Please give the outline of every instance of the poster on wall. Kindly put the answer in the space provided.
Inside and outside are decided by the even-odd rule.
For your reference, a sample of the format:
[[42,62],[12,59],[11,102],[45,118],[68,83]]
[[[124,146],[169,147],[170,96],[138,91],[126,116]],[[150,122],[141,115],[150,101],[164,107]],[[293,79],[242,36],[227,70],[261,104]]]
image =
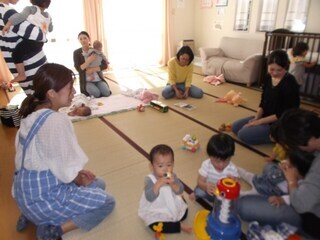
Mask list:
[[176,4],[177,2],[177,8],[181,8],[179,9],[184,8],[185,8],[185,0],[177,0]]
[[217,7],[221,7],[229,5],[228,4],[228,0],[214,0],[216,1],[215,6]]
[[213,4],[212,3],[213,0],[201,0],[201,8],[211,8]]

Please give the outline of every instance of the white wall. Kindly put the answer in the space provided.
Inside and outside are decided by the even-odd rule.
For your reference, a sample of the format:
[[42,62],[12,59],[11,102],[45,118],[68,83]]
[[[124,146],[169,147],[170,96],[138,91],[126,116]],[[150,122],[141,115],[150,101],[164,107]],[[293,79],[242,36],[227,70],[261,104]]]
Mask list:
[[[173,39],[173,46],[172,46],[174,53],[177,49],[178,45],[181,40],[192,39],[196,38],[195,37],[195,13],[195,3],[199,0],[186,0],[182,1],[178,0],[171,0],[171,9],[172,7],[171,13],[172,21],[173,27],[172,25]],[[178,1],[183,2],[183,6],[178,7],[177,3]]]
[[[233,28],[235,18],[236,4],[236,0],[228,0],[228,6],[222,8],[222,14],[218,14],[219,7],[215,7],[215,0],[213,0],[213,7],[209,8],[200,8],[201,0],[171,0],[172,8],[171,12],[173,21],[173,35],[174,45],[177,45],[182,39],[194,39],[195,43],[195,54],[198,55],[198,47],[217,47],[222,36],[228,36],[244,38],[264,39],[265,33],[256,31],[257,23],[259,16],[260,0],[252,0],[252,6],[251,19],[249,29],[250,30],[245,32],[239,31],[234,31]],[[320,7],[320,0],[310,0],[309,13],[305,32],[320,33],[319,15]],[[278,11],[276,22],[276,28],[283,28],[288,1],[289,0],[279,0]],[[213,26],[217,22],[221,22],[223,27],[222,30],[215,30]],[[177,8],[177,2],[184,2],[184,8]]]

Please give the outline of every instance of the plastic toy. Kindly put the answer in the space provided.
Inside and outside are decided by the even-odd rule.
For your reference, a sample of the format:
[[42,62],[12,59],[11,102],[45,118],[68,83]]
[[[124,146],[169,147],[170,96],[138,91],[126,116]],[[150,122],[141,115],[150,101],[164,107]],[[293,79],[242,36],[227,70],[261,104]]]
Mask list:
[[13,87],[12,83],[8,83],[7,86],[9,92],[14,92],[15,90],[14,85]]
[[159,101],[153,100],[150,102],[150,106],[155,109],[159,111],[165,113],[166,111],[167,113],[169,109],[168,106]]
[[155,239],[160,240],[165,240],[164,234],[162,233],[163,227],[163,223],[161,222],[159,223],[158,224],[158,225],[153,226],[153,230],[155,231],[154,237],[155,235]]
[[240,191],[240,187],[239,183],[234,180],[230,178],[223,178],[218,181],[216,189],[214,194],[218,197],[216,201],[220,201],[220,204],[217,208],[218,203],[219,202],[215,203],[215,208],[211,213],[207,210],[199,211],[195,217],[194,224],[194,232],[199,240],[235,240],[240,239],[241,233],[241,226],[240,221],[235,214],[231,213],[232,201],[238,198]]
[[144,104],[141,104],[137,106],[138,113],[139,112],[144,112],[145,110],[144,106],[142,105]]
[[226,132],[231,132],[232,131],[232,127],[231,123],[227,123],[227,124],[224,123],[220,125],[222,126],[219,127],[219,131]]
[[167,174],[166,172],[164,176],[167,178],[169,178],[173,175],[172,174],[171,172],[167,172]]
[[189,135],[191,134],[186,134],[182,140],[182,149],[191,151],[192,152],[196,152],[199,148],[200,147],[198,139],[194,136]]
[[243,103],[247,102],[247,99],[243,98],[241,92],[235,92],[234,90],[230,90],[224,97],[216,100],[216,102],[225,102],[233,105],[234,106],[238,106]]

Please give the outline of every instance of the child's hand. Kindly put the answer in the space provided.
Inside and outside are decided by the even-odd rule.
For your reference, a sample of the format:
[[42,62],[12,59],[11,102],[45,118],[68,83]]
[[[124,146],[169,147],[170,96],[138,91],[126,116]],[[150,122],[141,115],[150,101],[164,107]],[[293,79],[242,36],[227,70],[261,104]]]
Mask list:
[[164,176],[159,178],[158,177],[157,184],[159,184],[160,188],[162,186],[168,185],[170,180],[170,178],[168,178]]
[[211,182],[207,182],[206,185],[206,192],[210,195],[212,196],[214,193],[216,186],[215,184]]
[[278,207],[286,202],[284,200],[282,197],[278,196],[272,196],[268,198],[268,202],[272,205]]

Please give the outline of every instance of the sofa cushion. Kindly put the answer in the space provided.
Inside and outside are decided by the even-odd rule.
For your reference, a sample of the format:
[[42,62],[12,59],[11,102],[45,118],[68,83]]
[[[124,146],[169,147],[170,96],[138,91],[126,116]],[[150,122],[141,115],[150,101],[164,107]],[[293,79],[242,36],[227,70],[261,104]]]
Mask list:
[[202,70],[205,75],[215,75],[217,76],[223,73],[223,66],[225,62],[229,60],[229,58],[223,57],[216,57],[215,56],[214,61],[206,60],[205,59],[202,65]]
[[223,37],[220,43],[220,47],[224,53],[224,55],[230,58],[242,60],[253,54],[262,54],[263,46],[264,42],[263,40],[249,39],[245,39],[229,37]]
[[220,57],[224,56],[224,54],[222,50],[223,49],[217,48],[199,48],[199,50],[200,56],[202,60],[206,60],[213,56],[220,56]]
[[224,62],[223,67],[222,73],[224,74],[225,79],[234,82],[247,84],[250,83],[257,81],[257,77],[261,66],[259,60],[257,63],[253,62],[250,64],[246,64],[242,61],[232,59],[228,59],[228,60]]

